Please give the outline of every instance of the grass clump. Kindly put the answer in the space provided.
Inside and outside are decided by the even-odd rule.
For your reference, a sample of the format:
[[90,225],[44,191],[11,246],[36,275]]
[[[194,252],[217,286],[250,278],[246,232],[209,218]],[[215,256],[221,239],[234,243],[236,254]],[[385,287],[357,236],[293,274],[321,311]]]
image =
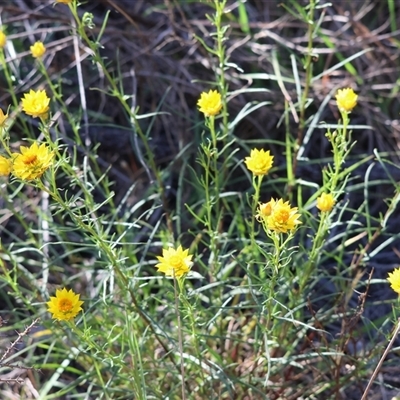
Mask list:
[[[39,41],[32,37],[29,55],[33,73],[10,57],[16,49],[25,46],[18,25],[9,24],[0,37],[0,62],[9,93],[0,115],[1,234],[0,251],[3,347],[0,359],[3,397],[54,399],[174,399],[367,398],[368,393],[397,393],[390,372],[379,386],[375,378],[384,363],[396,363],[395,346],[399,306],[393,302],[394,292],[399,292],[398,268],[379,269],[379,259],[393,253],[399,234],[393,231],[399,192],[392,152],[359,144],[358,131],[373,129],[357,114],[366,96],[359,89],[363,79],[350,79],[359,59],[369,53],[367,48],[350,55],[343,50],[330,66],[322,69],[317,45],[336,46],[324,25],[333,5],[293,1],[279,11],[305,31],[304,46],[284,47],[292,52],[286,59],[275,47],[268,51],[270,72],[261,72],[247,59],[268,45],[254,30],[254,5],[217,0],[209,2],[151,3],[143,14],[120,12],[133,26],[155,22],[148,15],[168,16],[178,36],[175,11],[179,13],[191,34],[191,54],[199,55],[204,70],[186,81],[187,93],[159,84],[156,100],[137,83],[141,79],[130,64],[127,70],[121,54],[115,67],[107,54],[113,13],[73,0],[56,2],[53,12],[64,12],[68,19],[68,32],[61,23]],[[54,74],[57,39],[59,32],[65,32],[74,50],[74,67]],[[316,88],[335,72],[349,76],[320,92]],[[248,41],[244,59],[235,59],[233,50]],[[264,129],[271,113],[275,129]],[[179,126],[189,126],[189,135],[180,134]],[[255,136],[246,127],[263,127]]]

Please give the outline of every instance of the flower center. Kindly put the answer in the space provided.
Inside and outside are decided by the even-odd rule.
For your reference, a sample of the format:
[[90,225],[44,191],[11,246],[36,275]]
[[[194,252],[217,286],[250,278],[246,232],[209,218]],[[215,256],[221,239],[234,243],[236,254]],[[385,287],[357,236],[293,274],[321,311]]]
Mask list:
[[182,258],[176,255],[172,255],[174,256],[171,256],[169,262],[171,266],[175,269],[177,269],[181,268],[182,264]]
[[281,224],[283,224],[287,222],[289,218],[289,212],[286,210],[280,210],[278,211],[277,211],[275,219]]
[[30,165],[28,164],[33,164],[35,163],[37,159],[37,155],[33,154],[29,155],[25,155],[24,159],[23,160],[24,164]]
[[257,161],[256,159],[257,166],[258,164],[258,168],[262,169],[266,167],[268,163],[268,159],[267,161],[265,157],[259,157]]
[[32,103],[32,108],[38,111],[39,110],[42,108],[42,104],[39,100],[35,99],[34,99]]
[[68,299],[61,299],[59,302],[59,308],[61,312],[65,313],[71,311],[72,307],[73,309],[72,302]]

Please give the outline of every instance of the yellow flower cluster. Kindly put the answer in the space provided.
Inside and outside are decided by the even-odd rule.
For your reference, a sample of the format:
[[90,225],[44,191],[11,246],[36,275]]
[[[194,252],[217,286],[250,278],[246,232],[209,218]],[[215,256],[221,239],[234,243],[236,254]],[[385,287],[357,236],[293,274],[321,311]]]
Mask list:
[[358,95],[350,88],[347,88],[343,89],[339,89],[336,95],[336,100],[339,111],[348,113],[352,111],[357,104]]
[[170,276],[180,278],[184,275],[190,271],[192,255],[188,255],[189,249],[183,250],[181,246],[178,246],[177,250],[172,247],[167,249],[163,249],[163,255],[157,257],[160,262],[156,266],[160,272],[163,272],[166,276]]
[[260,150],[254,149],[250,151],[250,156],[245,158],[245,163],[247,167],[255,176],[259,176],[268,174],[268,173],[271,168],[273,164],[273,159],[274,157],[270,155],[270,151],[266,151],[262,149]]
[[217,115],[221,111],[222,107],[222,102],[220,93],[215,90],[210,90],[208,93],[202,92],[197,104],[200,112],[204,113],[204,115],[208,117]]
[[82,309],[81,305],[84,303],[80,299],[80,295],[75,293],[71,288],[69,291],[65,288],[61,290],[57,289],[55,297],[50,297],[50,301],[46,303],[48,307],[48,312],[53,313],[52,318],[59,320],[64,320],[68,321],[76,317],[76,316]]
[[[36,141],[30,147],[20,146],[20,152],[16,152],[12,153],[8,150],[11,155],[8,159],[0,154],[0,176],[7,176],[11,173],[17,178],[25,181],[34,180],[40,178],[47,169],[53,164],[54,152],[50,150],[48,146],[43,143],[39,145]],[[40,91],[31,90],[22,100],[22,107],[25,113],[34,117],[40,117],[44,118],[47,114],[49,110],[49,104],[50,100],[47,96],[44,90]],[[0,129],[4,128],[8,116],[0,108]]]
[[295,229],[301,223],[300,219],[300,214],[297,213],[298,209],[297,207],[291,207],[289,201],[285,202],[281,198],[277,201],[273,198],[267,203],[260,203],[256,215],[256,219],[264,225],[268,230],[280,233],[286,233]]
[[30,50],[33,57],[36,58],[40,58],[44,55],[46,51],[46,47],[44,45],[41,41],[38,41],[33,44],[35,45],[30,46]]

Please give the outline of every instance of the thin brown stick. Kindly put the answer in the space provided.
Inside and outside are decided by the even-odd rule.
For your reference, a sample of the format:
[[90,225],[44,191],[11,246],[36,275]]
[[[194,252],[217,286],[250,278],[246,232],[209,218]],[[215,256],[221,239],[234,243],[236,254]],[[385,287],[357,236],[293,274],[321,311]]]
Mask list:
[[367,395],[379,371],[387,355],[392,347],[395,340],[400,330],[400,319],[399,317],[396,329],[387,347],[384,352],[375,369],[370,379],[361,399],[361,400],[365,400],[367,399]]

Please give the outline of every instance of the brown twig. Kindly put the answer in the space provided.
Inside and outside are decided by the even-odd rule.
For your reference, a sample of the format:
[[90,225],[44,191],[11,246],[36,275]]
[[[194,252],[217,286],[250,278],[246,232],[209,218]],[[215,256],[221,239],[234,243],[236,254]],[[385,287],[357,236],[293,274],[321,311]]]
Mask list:
[[361,399],[361,400],[365,400],[367,399],[367,395],[379,371],[386,357],[391,349],[398,334],[400,330],[400,319],[399,317],[396,329],[389,343],[384,352],[375,369],[370,379]]

